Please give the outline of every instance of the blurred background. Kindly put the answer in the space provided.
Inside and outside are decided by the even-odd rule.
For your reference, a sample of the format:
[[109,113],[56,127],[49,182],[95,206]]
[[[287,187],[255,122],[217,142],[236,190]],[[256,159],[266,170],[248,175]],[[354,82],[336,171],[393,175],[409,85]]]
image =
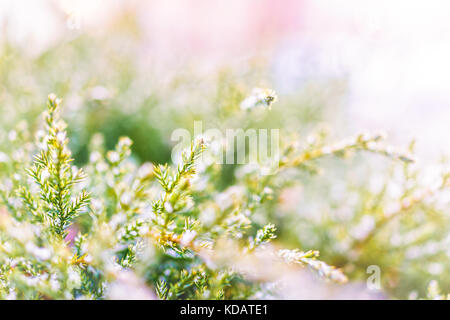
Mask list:
[[[0,94],[1,108],[8,111],[2,114],[3,125],[12,126],[15,118],[34,117],[40,110],[47,92],[54,92],[64,98],[71,117],[88,127],[78,127],[74,149],[83,156],[83,148],[93,127],[105,133],[114,141],[120,133],[126,133],[136,140],[145,126],[155,143],[154,147],[137,144],[139,157],[165,162],[169,151],[168,132],[179,126],[185,117],[202,117],[220,104],[220,90],[234,90],[236,94],[247,94],[250,88],[264,85],[274,89],[282,96],[277,108],[281,114],[290,106],[304,111],[305,120],[330,121],[338,123],[343,134],[366,130],[385,130],[394,141],[402,143],[415,137],[420,154],[434,159],[449,151],[450,92],[448,83],[450,47],[450,4],[446,1],[364,1],[348,0],[339,4],[333,1],[287,0],[281,4],[276,0],[212,1],[165,1],[77,0],[51,0],[25,1],[3,0],[0,4],[1,52]],[[155,116],[175,118],[168,121],[151,121]],[[132,117],[137,112],[146,113],[141,117]],[[113,113],[104,113],[104,109],[113,109]],[[173,115],[173,109],[182,111]]]
[[[164,163],[170,161],[172,148],[171,133],[177,128],[193,129],[194,120],[204,120],[204,128],[258,127],[279,128],[305,137],[315,128],[331,127],[335,140],[361,132],[386,131],[390,143],[406,148],[411,140],[415,140],[418,161],[425,171],[435,172],[435,164],[450,153],[450,83],[450,2],[443,0],[424,1],[402,0],[395,1],[265,0],[214,1],[210,0],[149,1],[129,0],[1,0],[0,5],[0,142],[4,149],[12,138],[12,130],[25,126],[39,129],[47,95],[52,91],[64,100],[64,118],[69,124],[71,148],[78,165],[87,163],[89,142],[96,132],[103,133],[107,148],[113,148],[120,136],[127,135],[134,141],[133,155],[138,162]],[[450,251],[445,251],[425,268],[420,260],[405,266],[393,249],[379,252],[381,243],[375,242],[364,259],[343,258],[346,242],[334,243],[335,235],[327,235],[328,220],[319,225],[292,224],[291,217],[274,217],[285,235],[281,240],[301,247],[323,249],[324,259],[363,279],[366,266],[375,262],[391,270],[388,284],[400,297],[406,297],[416,287],[422,292],[430,279],[442,276]],[[338,216],[337,225],[349,218],[349,211],[380,185],[382,165],[368,162],[369,169],[359,170],[349,166],[338,172],[333,184],[326,179],[317,185],[311,180],[312,192],[294,189],[285,194],[284,211],[306,216],[311,212],[333,211]],[[279,95],[270,113],[258,113],[246,118],[234,115],[240,103],[254,87],[273,88]],[[356,232],[370,228],[370,222],[361,215]],[[446,235],[445,224],[438,222],[442,230],[432,229],[431,233]],[[410,259],[423,258],[424,251],[410,252]],[[399,266],[410,269],[404,278],[397,275]],[[397,238],[387,240],[393,245],[402,241]],[[360,184],[368,185],[367,195],[362,190]],[[308,219],[317,222],[321,217],[312,215]],[[389,188],[393,199],[398,188]],[[445,278],[444,289],[449,287],[450,279]],[[399,280],[404,280],[402,288],[396,290]],[[351,181],[351,186],[343,186],[341,181]],[[324,194],[331,198],[322,204]]]

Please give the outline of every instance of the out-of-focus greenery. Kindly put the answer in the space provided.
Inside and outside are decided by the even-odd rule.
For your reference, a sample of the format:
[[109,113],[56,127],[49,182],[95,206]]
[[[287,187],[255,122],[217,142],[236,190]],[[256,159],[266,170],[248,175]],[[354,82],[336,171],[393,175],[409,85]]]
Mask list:
[[[83,33],[58,43],[37,55],[30,56],[23,47],[15,47],[7,42],[2,42],[0,56],[2,127],[7,131],[11,130],[18,121],[26,120],[32,128],[36,128],[43,104],[50,91],[63,98],[66,106],[63,114],[70,124],[71,146],[78,163],[85,163],[87,159],[87,146],[93,134],[100,132],[105,136],[107,148],[112,148],[120,135],[128,135],[135,143],[134,154],[142,161],[149,160],[163,163],[170,160],[171,147],[170,134],[176,128],[192,128],[194,120],[201,120],[213,127],[246,126],[303,128],[322,120],[325,97],[318,93],[324,88],[308,88],[297,94],[283,97],[278,106],[271,114],[261,114],[254,118],[230,119],[230,115],[239,108],[239,103],[253,88],[270,86],[270,73],[264,60],[247,61],[233,66],[221,65],[211,72],[197,71],[196,64],[191,61],[178,67],[152,58],[150,50],[141,46],[139,30],[125,18],[99,37]],[[327,87],[327,92],[334,91]]]
[[[315,260],[319,249],[321,260],[341,269],[351,282],[365,282],[368,277],[367,267],[379,266],[382,291],[388,298],[437,297],[434,280],[438,281],[442,292],[450,292],[449,234],[448,177],[445,165],[439,166],[434,184],[424,184],[421,168],[402,154],[413,153],[414,144],[400,152],[380,144],[381,136],[361,135],[341,143],[340,127],[328,128],[329,116],[342,117],[342,112],[337,106],[345,81],[306,85],[294,94],[280,94],[272,109],[240,110],[241,102],[250,94],[253,87],[272,87],[270,68],[264,60],[250,61],[205,72],[197,71],[194,64],[166,69],[146,57],[138,27],[127,16],[100,36],[82,34],[55,45],[37,56],[31,56],[23,49],[4,41],[0,48],[0,167],[2,232],[0,236],[0,297],[37,298],[105,298],[118,288],[126,291],[129,286],[146,286],[160,298],[230,298],[271,297],[261,286],[262,279],[255,282],[229,271],[228,267],[213,268],[197,246],[219,248],[223,237],[239,238],[240,249],[248,252],[272,239],[274,246],[305,251],[283,251],[281,256],[290,263],[309,264],[320,271],[335,272]],[[281,129],[281,145],[286,154],[276,175],[261,176],[242,165],[209,165],[199,173],[198,180],[192,179],[194,159],[186,158],[187,168],[165,176],[165,168],[156,169],[155,174],[146,172],[149,166],[171,162],[171,133],[178,128],[193,130],[194,120],[202,120],[205,128],[277,128]],[[71,199],[64,189],[58,212],[67,212],[64,223],[51,215],[56,195],[42,187],[46,178],[36,170],[30,178],[25,171],[33,167],[31,156],[48,143],[43,137],[53,133],[43,131],[41,114],[50,91],[63,98],[62,116],[68,124],[67,135],[75,166],[86,167],[87,179],[74,183],[75,191],[86,189],[91,195],[90,205],[83,210],[84,197]],[[70,244],[52,237],[55,230],[57,235],[76,233]],[[42,171],[53,165],[41,159]],[[133,279],[122,274],[133,269]],[[197,154],[195,144],[188,155]],[[75,177],[66,175],[67,183]]]

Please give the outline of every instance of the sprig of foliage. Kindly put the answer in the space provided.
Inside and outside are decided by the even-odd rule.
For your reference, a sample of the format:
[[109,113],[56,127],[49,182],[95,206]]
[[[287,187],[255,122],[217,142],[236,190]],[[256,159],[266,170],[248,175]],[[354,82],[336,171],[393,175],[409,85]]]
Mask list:
[[[48,98],[48,110],[45,116],[46,129],[47,133],[43,140],[43,146],[35,159],[32,167],[28,169],[28,173],[39,187],[39,193],[42,204],[37,206],[42,208],[43,217],[50,226],[53,232],[60,238],[64,238],[67,230],[73,220],[87,205],[89,201],[89,194],[84,190],[73,198],[72,191],[73,186],[86,178],[82,169],[78,169],[71,165],[71,153],[67,146],[68,142],[65,123],[59,119],[58,109],[61,102],[55,95],[51,94]],[[23,188],[20,193],[24,201],[31,210],[35,213],[36,209],[30,192]]]
[[289,263],[293,263],[298,264],[303,266],[307,266],[319,273],[319,275],[327,279],[340,283],[344,283],[348,280],[341,270],[327,264],[322,261],[318,260],[319,252],[317,251],[310,250],[306,252],[299,251],[298,249],[292,250],[283,249],[279,251],[279,256]]

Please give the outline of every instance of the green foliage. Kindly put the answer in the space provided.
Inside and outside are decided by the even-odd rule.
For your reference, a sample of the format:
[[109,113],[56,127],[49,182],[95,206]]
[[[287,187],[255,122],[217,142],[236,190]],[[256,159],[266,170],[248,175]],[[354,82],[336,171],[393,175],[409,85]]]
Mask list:
[[83,191],[72,200],[72,186],[84,180],[85,174],[81,169],[77,169],[71,165],[72,160],[70,151],[67,146],[68,142],[65,130],[65,123],[58,119],[58,109],[60,101],[54,95],[50,95],[48,101],[48,111],[45,116],[47,135],[43,137],[42,146],[40,153],[35,158],[32,168],[28,170],[28,173],[33,179],[39,188],[39,199],[42,203],[38,202],[36,205],[29,190],[22,188],[20,192],[24,201],[31,213],[39,219],[42,218],[56,235],[62,238],[66,237],[66,230],[69,226],[74,218],[86,207],[89,201],[89,196],[87,192]]
[[[344,286],[349,281],[364,281],[366,267],[377,263],[383,272],[382,282],[387,294],[404,296],[406,289],[400,285],[392,285],[393,281],[413,275],[413,285],[423,286],[419,293],[432,299],[444,297],[434,284],[426,290],[429,280],[415,268],[423,260],[412,255],[411,250],[435,243],[434,260],[441,261],[446,239],[445,232],[437,232],[449,223],[437,197],[449,187],[449,173],[442,172],[440,183],[432,188],[421,188],[409,152],[401,152],[385,145],[383,135],[359,135],[343,142],[331,143],[323,131],[304,140],[295,138],[283,139],[279,168],[274,175],[260,175],[261,168],[244,165],[233,167],[233,184],[223,184],[219,181],[227,167],[218,164],[219,154],[202,139],[196,139],[182,154],[177,165],[142,163],[132,157],[132,140],[121,136],[114,150],[106,151],[103,136],[93,135],[89,148],[89,160],[84,169],[77,169],[72,163],[65,123],[59,118],[60,99],[49,95],[44,129],[36,131],[35,142],[24,124],[17,128],[12,150],[4,150],[7,160],[1,166],[0,257],[0,298],[37,299],[113,299],[130,298],[187,299],[234,299],[296,297],[296,293],[288,293],[289,282],[306,281],[312,276],[317,286],[336,284]],[[351,170],[359,170],[360,156],[351,156],[355,153],[370,153],[381,155],[377,160],[388,158],[394,168],[399,167],[406,184],[399,197],[391,197],[387,191],[391,177],[377,193],[363,187],[347,185],[351,179],[339,179],[323,171],[347,164]],[[313,206],[320,217],[298,215],[298,204],[289,207],[285,196],[300,185],[309,199],[301,198],[302,210],[306,210],[311,201],[319,203],[324,207]],[[338,184],[355,197],[349,205],[344,195],[336,204],[326,188]],[[330,211],[352,210],[346,217],[324,212]],[[400,244],[392,245],[394,229],[401,235]],[[273,103],[276,95],[270,90],[270,100],[267,104]],[[240,111],[238,107],[234,112],[253,113],[259,110]]]
[[[73,32],[39,52],[32,52],[3,38],[0,48],[0,268],[0,299],[74,299],[143,298],[175,299],[324,298],[319,293],[329,292],[337,298],[342,287],[346,299],[353,284],[363,287],[370,275],[367,271],[373,265],[380,269],[380,290],[374,292],[377,297],[443,299],[450,292],[449,259],[449,176],[448,159],[434,165],[430,175],[421,161],[414,162],[414,142],[407,151],[388,146],[382,134],[362,134],[344,140],[354,119],[345,111],[346,79],[309,79],[301,85],[293,83],[290,93],[283,91],[285,75],[273,72],[271,59],[244,59],[205,71],[202,65],[185,60],[180,63],[148,52],[146,32],[140,32],[136,14],[126,10],[100,32]],[[217,165],[219,141],[194,141],[176,163],[169,163],[172,146],[170,135],[178,127],[193,131],[194,121],[202,120],[205,129],[280,129],[281,156],[278,170],[272,175],[260,175],[261,168],[245,165]],[[64,109],[59,107],[61,101],[51,94],[42,124],[40,116],[48,91],[64,97]],[[366,297],[366,290],[358,291],[351,296]],[[266,86],[277,86],[278,95]],[[410,136],[421,134],[411,129]],[[70,124],[67,128],[59,114]]]

